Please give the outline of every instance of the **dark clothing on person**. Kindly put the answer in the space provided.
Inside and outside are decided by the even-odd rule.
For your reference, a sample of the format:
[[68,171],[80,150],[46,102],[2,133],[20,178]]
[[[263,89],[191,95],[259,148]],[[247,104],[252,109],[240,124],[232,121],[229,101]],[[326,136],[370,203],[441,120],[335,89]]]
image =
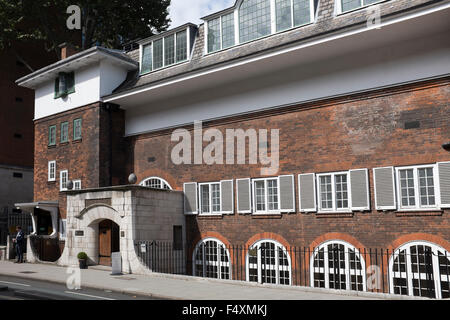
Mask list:
[[16,236],[16,246],[17,262],[22,263],[23,263],[23,251],[25,236],[22,230],[19,230],[19,231]]

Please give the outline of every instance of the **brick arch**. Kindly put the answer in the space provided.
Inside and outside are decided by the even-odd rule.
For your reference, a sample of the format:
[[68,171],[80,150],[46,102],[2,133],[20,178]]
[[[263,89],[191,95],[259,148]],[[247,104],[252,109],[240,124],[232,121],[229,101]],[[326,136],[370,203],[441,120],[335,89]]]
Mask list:
[[276,241],[283,245],[288,252],[291,248],[291,247],[289,243],[286,239],[279,235],[275,233],[267,232],[263,232],[265,233],[260,233],[256,234],[253,236],[246,242],[245,247],[247,248],[251,246],[255,243],[261,240],[267,239]]
[[241,253],[241,264],[239,267],[245,271],[242,280],[246,281],[247,265],[247,253],[249,248],[254,244],[262,240],[271,240],[276,241],[282,245],[286,250],[289,256],[291,270],[291,283],[294,284],[294,279],[293,274],[297,267],[297,262],[294,258],[293,260],[292,251],[293,248],[285,238],[278,234],[270,232],[262,232],[264,233],[259,233],[252,236],[246,243]]
[[321,244],[328,241],[335,240],[339,240],[347,242],[359,250],[364,250],[365,246],[355,238],[352,236],[348,234],[344,233],[333,232],[331,233],[327,233],[320,236],[315,239],[311,242],[310,247],[311,248],[313,249],[317,247]]
[[182,185],[181,187],[177,184],[176,180],[169,172],[162,170],[158,168],[151,168],[153,169],[148,169],[141,172],[135,173],[137,176],[137,183],[139,183],[145,179],[151,177],[159,177],[167,181],[173,189],[178,191],[182,190]]
[[433,243],[440,246],[446,250],[450,252],[450,242],[449,242],[442,238],[442,237],[430,234],[422,233],[412,233],[414,234],[409,234],[401,236],[395,240],[388,246],[388,250],[391,252],[403,245],[409,242],[418,241],[425,241]]
[[[306,271],[313,272],[310,270],[311,260],[313,256],[314,252],[313,250],[318,247],[323,243],[334,240],[343,241],[348,243],[358,250],[361,256],[360,257],[364,259],[364,263],[366,268],[372,264],[370,254],[367,254],[368,251],[364,245],[354,237],[348,234],[344,233],[334,232],[330,232],[332,233],[327,233],[322,235],[318,237],[312,241],[308,250],[308,254],[305,258],[305,263],[302,268],[301,272],[308,272]],[[307,268],[307,270],[304,269]]]
[[[225,246],[228,250],[230,257],[230,270],[234,271],[233,266],[233,262],[235,261],[234,257],[235,257],[234,251],[230,243],[227,238],[226,238],[219,233],[214,231],[204,231],[206,232],[202,232],[194,238],[188,250],[188,271],[191,267],[192,268],[193,256],[194,251],[198,243],[203,240],[209,238],[214,238],[221,241]],[[193,269],[189,270],[193,275]],[[232,274],[232,276],[234,276],[234,272]]]

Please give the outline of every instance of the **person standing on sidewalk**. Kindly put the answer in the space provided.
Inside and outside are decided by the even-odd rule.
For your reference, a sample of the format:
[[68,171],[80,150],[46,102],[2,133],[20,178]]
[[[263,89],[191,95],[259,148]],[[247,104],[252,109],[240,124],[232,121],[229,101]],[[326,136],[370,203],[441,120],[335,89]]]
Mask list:
[[13,240],[16,245],[16,249],[17,259],[15,263],[23,263],[23,246],[25,238],[24,232],[23,232],[21,227],[19,226],[18,225],[16,229],[17,233],[16,238]]

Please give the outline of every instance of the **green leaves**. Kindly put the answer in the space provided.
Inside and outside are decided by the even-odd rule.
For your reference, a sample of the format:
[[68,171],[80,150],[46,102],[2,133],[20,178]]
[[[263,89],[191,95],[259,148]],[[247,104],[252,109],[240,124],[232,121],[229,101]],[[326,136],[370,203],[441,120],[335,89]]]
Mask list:
[[[99,45],[112,48],[119,48],[124,44],[138,38],[150,36],[153,31],[164,31],[169,26],[168,11],[170,0],[56,0],[49,1],[41,0],[0,0],[0,50],[12,46],[13,42],[36,40],[45,42],[46,46],[49,50],[55,50],[62,42],[68,42],[79,48],[86,49],[94,45]],[[80,6],[82,13],[82,30],[67,30],[66,21],[69,16],[66,12],[67,8],[73,4]]]

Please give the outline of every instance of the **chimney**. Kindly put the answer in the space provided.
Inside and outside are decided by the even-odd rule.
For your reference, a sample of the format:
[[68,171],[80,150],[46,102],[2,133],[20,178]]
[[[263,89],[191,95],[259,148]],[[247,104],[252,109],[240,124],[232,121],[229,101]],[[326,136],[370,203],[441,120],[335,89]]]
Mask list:
[[61,50],[61,60],[65,59],[77,53],[78,53],[78,51],[74,46],[69,43],[64,43],[58,46]]

